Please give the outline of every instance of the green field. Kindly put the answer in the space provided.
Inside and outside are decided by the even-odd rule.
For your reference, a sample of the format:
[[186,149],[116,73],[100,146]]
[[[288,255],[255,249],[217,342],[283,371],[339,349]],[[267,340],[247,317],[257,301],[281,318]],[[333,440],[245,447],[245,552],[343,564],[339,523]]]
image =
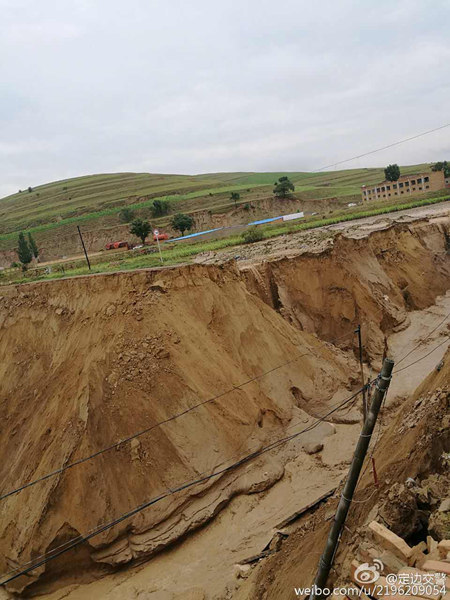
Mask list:
[[[270,197],[275,179],[285,173],[222,173],[191,176],[185,175],[167,175],[140,173],[121,173],[114,174],[90,175],[46,184],[0,199],[0,248],[9,247],[19,230],[28,230],[36,232],[59,228],[74,223],[87,223],[90,230],[100,227],[112,226],[118,223],[118,213],[125,205],[144,214],[155,198],[163,198],[170,201],[172,211],[214,210],[218,206],[228,205],[232,207],[229,197],[231,191],[240,191],[242,203]],[[287,173],[296,186],[295,196],[300,199],[309,200],[360,195],[360,185],[375,183],[383,179],[383,169],[355,169],[317,173],[295,172]],[[402,168],[402,173],[412,173],[429,170],[429,165],[416,165]]]
[[[135,255],[131,252],[95,257],[90,271],[83,260],[77,260],[53,265],[50,273],[46,272],[46,267],[30,268],[26,273],[22,273],[20,269],[9,269],[0,273],[0,285],[7,285],[11,283],[23,283],[34,281],[122,270],[128,270],[161,266],[160,258],[155,248],[151,248],[151,254]],[[380,202],[369,207],[362,205],[351,210],[336,211],[330,218],[310,217],[300,222],[290,222],[279,224],[260,226],[263,233],[263,239],[268,239],[279,236],[373,216],[439,203],[450,199],[450,195],[442,195],[437,197],[417,199],[407,202],[393,204],[391,200]],[[220,239],[190,242],[170,243],[163,245],[162,256],[165,266],[187,262],[200,253],[210,251],[219,251],[226,248],[241,245],[245,243],[241,234],[234,233],[227,237]],[[332,231],[326,230],[328,235],[333,235]]]

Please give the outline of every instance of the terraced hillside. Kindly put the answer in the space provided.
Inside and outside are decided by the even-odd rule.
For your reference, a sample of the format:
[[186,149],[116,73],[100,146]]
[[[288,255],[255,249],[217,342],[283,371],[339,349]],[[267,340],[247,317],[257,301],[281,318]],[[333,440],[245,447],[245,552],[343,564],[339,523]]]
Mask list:
[[[13,251],[16,245],[18,231],[25,230],[33,232],[46,252],[46,258],[53,258],[72,253],[72,244],[65,241],[76,233],[75,225],[80,224],[94,239],[97,232],[111,229],[111,236],[120,235],[121,231],[118,214],[123,207],[132,208],[138,216],[149,217],[149,210],[155,198],[162,198],[169,201],[170,213],[181,212],[194,213],[197,229],[216,224],[218,214],[221,225],[245,222],[245,210],[254,209],[256,218],[274,210],[279,211],[277,200],[273,206],[272,190],[274,181],[284,173],[267,173],[221,173],[190,176],[137,173],[127,173],[92,175],[54,182],[36,187],[31,187],[0,200],[0,250],[12,253],[2,262],[14,259]],[[295,172],[287,173],[296,186],[294,197],[295,203],[282,212],[300,207],[311,211],[327,209],[332,205],[359,199],[360,185],[375,183],[383,178],[383,169],[356,169],[317,173]],[[429,170],[429,165],[417,165],[402,168],[403,173]],[[232,191],[240,192],[240,199],[236,206],[229,196]],[[154,223],[161,227],[167,226],[170,217],[164,217]]]

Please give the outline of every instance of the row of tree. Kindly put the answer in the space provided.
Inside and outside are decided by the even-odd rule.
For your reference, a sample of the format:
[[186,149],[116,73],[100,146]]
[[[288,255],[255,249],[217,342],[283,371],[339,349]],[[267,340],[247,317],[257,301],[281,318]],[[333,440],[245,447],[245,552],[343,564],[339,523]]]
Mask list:
[[[295,189],[294,185],[287,176],[282,176],[274,184],[274,188],[273,192],[276,197],[283,198],[289,197]],[[170,211],[170,204],[167,200],[159,199],[155,199],[149,209],[151,217],[156,218],[166,216]],[[133,222],[136,216],[135,211],[130,208],[126,207],[119,212],[119,220],[123,223]],[[230,200],[232,200],[236,206],[241,197],[239,192],[233,190],[230,194]]]
[[[155,199],[152,205],[149,210],[152,217],[156,218],[164,216],[168,214],[170,210],[170,205],[168,201],[160,199]],[[124,223],[128,223],[133,221],[136,218],[135,211],[130,208],[126,207],[119,212],[119,218],[120,222]]]
[[[170,224],[172,228],[180,232],[183,237],[185,232],[191,230],[194,224],[193,218],[189,215],[181,213],[178,213],[172,217]],[[131,223],[130,229],[130,233],[141,239],[142,243],[144,244],[151,230],[151,226],[149,221],[138,218]]]
[[443,171],[445,177],[450,177],[450,163],[447,161],[442,161],[435,163],[432,167],[432,171]]
[[[119,213],[119,220],[123,223],[130,223],[130,233],[141,239],[143,245],[151,231],[151,226],[149,221],[141,218],[136,218],[135,211],[125,206]],[[22,231],[18,238],[18,246],[17,251],[18,257],[24,271],[30,262],[34,259],[38,260],[39,255],[39,251],[35,241],[30,232],[26,238]],[[190,231],[194,225],[194,220],[190,215],[182,213],[177,213],[172,218],[170,222],[172,228],[177,231],[184,237],[185,231]],[[279,198],[288,198],[295,189],[294,185],[287,176],[281,176],[274,184],[273,194]],[[170,205],[167,200],[159,199],[155,199],[150,209],[150,213],[152,217],[156,218],[164,216],[168,214],[170,210]],[[233,191],[229,197],[236,205],[240,198],[240,193]]]
[[[385,179],[392,182],[398,181],[401,173],[398,164],[390,164],[384,169]],[[439,171],[443,171],[445,177],[450,177],[450,163],[447,161],[437,161],[430,169],[435,172]]]

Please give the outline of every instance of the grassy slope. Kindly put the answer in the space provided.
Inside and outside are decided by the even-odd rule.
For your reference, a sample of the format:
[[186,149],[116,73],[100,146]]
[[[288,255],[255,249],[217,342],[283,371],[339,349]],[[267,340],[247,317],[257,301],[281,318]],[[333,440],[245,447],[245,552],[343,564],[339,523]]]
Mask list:
[[[52,272],[47,274],[44,267],[31,268],[25,275],[18,269],[0,274],[0,285],[5,285],[24,282],[122,270],[126,270],[161,266],[159,255],[154,247],[152,253],[141,255],[134,255],[130,252],[98,256],[91,260],[93,270],[89,271],[83,258],[57,265],[53,265]],[[437,203],[450,199],[449,195],[432,198],[417,198],[408,202],[394,204],[390,201],[382,201],[368,205],[361,205],[351,211],[345,209],[337,212],[333,217],[327,218],[310,217],[300,222],[290,222],[279,224],[262,226],[263,239],[267,239],[297,232],[359,219]],[[174,244],[164,244],[162,248],[162,255],[165,266],[191,261],[199,253],[210,251],[219,251],[226,248],[240,245],[245,243],[241,234],[235,232],[226,238]],[[332,231],[326,231],[324,235],[333,235]]]
[[[33,188],[32,192],[25,191],[0,199],[0,244],[2,248],[10,247],[15,241],[19,230],[42,231],[59,228],[72,223],[87,223],[90,229],[118,224],[117,214],[125,205],[140,210],[150,207],[155,197],[170,199],[173,211],[213,209],[228,203],[229,193],[234,190],[240,191],[242,201],[252,201],[271,195],[273,182],[284,173],[221,173],[192,176],[137,173],[92,175],[54,182]],[[293,172],[288,174],[296,186],[296,196],[305,199],[315,199],[359,195],[361,185],[375,183],[383,179],[383,169],[354,169],[349,170],[314,173]],[[402,168],[402,173],[413,173],[430,169],[426,164]]]

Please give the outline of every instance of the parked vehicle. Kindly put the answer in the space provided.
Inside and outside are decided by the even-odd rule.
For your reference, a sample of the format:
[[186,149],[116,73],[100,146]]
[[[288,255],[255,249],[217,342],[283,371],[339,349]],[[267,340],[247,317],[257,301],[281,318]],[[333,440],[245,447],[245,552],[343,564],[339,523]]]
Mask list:
[[155,241],[156,243],[157,240],[162,241],[168,240],[169,238],[168,234],[161,232],[159,232],[158,235],[154,234],[153,237],[153,241]]
[[123,248],[130,249],[130,244],[126,241],[117,241],[115,242],[111,242],[106,244],[105,248],[108,250]]

